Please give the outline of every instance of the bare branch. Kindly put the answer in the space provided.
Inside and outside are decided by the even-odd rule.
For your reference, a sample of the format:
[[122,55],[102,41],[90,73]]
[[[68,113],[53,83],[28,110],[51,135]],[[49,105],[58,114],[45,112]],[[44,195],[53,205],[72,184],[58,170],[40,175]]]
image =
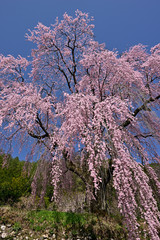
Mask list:
[[[153,98],[151,97],[147,100],[146,100],[144,104],[143,104],[134,111],[133,116],[136,117],[139,112],[143,110],[146,110],[146,106],[147,104],[155,101],[159,99],[160,97],[160,95],[156,96],[158,97]],[[131,119],[127,119],[123,124],[121,124],[122,127],[126,127],[131,123]]]

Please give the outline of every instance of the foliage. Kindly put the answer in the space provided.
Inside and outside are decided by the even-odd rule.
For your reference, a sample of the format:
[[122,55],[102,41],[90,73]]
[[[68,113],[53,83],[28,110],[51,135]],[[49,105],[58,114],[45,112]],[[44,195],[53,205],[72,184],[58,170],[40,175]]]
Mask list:
[[[4,158],[7,156],[1,155],[0,158],[0,203],[2,204],[10,202],[11,203],[15,202],[23,195],[25,195],[31,192],[31,184],[30,180],[23,170],[24,164],[25,163],[18,160],[20,159],[16,158],[12,158],[12,157],[8,155],[6,161],[4,161]],[[6,164],[5,165],[5,166],[2,165]]]
[[[8,204],[8,203],[12,204],[18,201],[23,196],[29,196],[31,193],[31,186],[37,167],[38,162],[31,162],[33,163],[18,160],[20,159],[17,158],[19,157],[13,158],[9,155],[4,154],[0,155],[0,204]],[[43,200],[47,209],[53,195],[53,187],[52,185],[48,183],[47,185],[47,189]],[[41,182],[42,182],[42,177],[40,182],[40,179],[38,183],[37,181],[37,188],[36,199],[39,199],[37,203],[40,202],[41,190],[42,186]]]
[[[160,124],[158,115],[160,96],[159,92],[160,66],[160,43],[151,48],[149,53],[142,44],[134,46],[120,56],[116,52],[105,49],[104,44],[97,43],[94,38],[93,28],[88,15],[77,10],[74,18],[65,13],[62,21],[56,20],[55,24],[48,28],[41,23],[27,35],[28,40],[36,43],[36,48],[32,50],[32,58],[31,62],[20,56],[17,59],[10,55],[6,57],[1,54],[0,61],[0,123],[2,127],[1,138],[3,144],[9,141],[19,141],[21,147],[32,139],[31,155],[41,152],[41,160],[38,165],[32,184],[32,193],[37,195],[36,186],[43,177],[41,197],[45,197],[46,187],[51,175],[54,188],[54,197],[58,202],[58,188],[63,177],[70,170],[84,181],[87,202],[100,198],[100,202],[106,203],[106,188],[111,179],[117,195],[118,206],[128,230],[128,239],[139,239],[142,233],[141,226],[138,220],[139,212],[144,223],[147,227],[151,239],[159,239],[158,232],[160,215],[149,180],[148,174],[152,179],[160,195],[160,183],[154,170],[149,166],[150,162],[160,162],[156,147],[160,142]],[[31,64],[31,72],[25,77],[26,68]],[[47,175],[49,168],[51,174]]]

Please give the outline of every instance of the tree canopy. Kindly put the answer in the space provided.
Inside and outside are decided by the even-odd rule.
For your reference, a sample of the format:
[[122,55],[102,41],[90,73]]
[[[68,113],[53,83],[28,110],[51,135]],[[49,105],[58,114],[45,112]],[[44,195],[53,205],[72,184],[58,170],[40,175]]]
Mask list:
[[[116,190],[118,199],[118,206],[128,229],[128,239],[140,239],[140,226],[138,220],[139,213],[146,225],[151,239],[159,239],[158,232],[160,215],[146,171],[153,180],[160,195],[160,184],[154,170],[149,165],[150,161],[160,163],[160,159],[157,151],[160,141],[160,123],[158,114],[160,98],[160,86],[159,82],[160,76],[160,43],[151,48],[149,53],[147,48],[140,44],[132,47],[121,55],[117,52],[106,49],[104,44],[100,44],[95,41],[93,31],[94,25],[89,23],[93,20],[87,14],[77,10],[74,18],[65,13],[61,22],[57,18],[55,24],[47,27],[40,23],[26,36],[28,40],[34,42],[36,47],[32,52],[30,61],[20,56],[16,58],[10,55],[6,57],[1,54],[0,59],[0,123],[2,128],[1,135],[1,143],[9,145],[9,141],[18,141],[20,148],[32,139],[31,155],[40,150],[41,157],[52,163],[52,183],[54,187],[54,197],[58,197],[58,184],[62,176],[68,171],[74,172],[84,181],[89,198],[94,199],[101,187],[102,183],[106,184],[113,176],[113,185]],[[103,178],[102,169],[106,171]],[[48,177],[44,175],[44,181]]]

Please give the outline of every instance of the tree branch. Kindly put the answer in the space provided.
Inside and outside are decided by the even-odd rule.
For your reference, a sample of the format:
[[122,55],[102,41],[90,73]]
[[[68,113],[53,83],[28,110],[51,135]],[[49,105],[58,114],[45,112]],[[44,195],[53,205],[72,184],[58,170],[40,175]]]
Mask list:
[[[133,114],[132,114],[135,118],[136,116],[140,111],[145,110],[146,110],[146,106],[147,104],[155,101],[159,99],[160,97],[160,95],[158,95],[158,96],[154,98],[150,97],[149,99],[145,101],[145,103],[141,105],[141,106],[136,109],[135,110]],[[126,127],[131,123],[131,119],[128,118],[123,124],[121,124],[122,127]]]
[[43,139],[49,136],[46,135],[48,134],[38,135],[37,135],[30,131],[28,131],[28,133],[31,137],[41,140],[39,139]]
[[153,134],[141,134],[133,136],[137,138],[142,137],[143,138],[154,137]]
[[48,138],[50,137],[49,134],[43,125],[41,119],[39,118],[39,114],[37,112],[37,120],[36,121],[44,132],[45,132],[45,137],[49,137]]

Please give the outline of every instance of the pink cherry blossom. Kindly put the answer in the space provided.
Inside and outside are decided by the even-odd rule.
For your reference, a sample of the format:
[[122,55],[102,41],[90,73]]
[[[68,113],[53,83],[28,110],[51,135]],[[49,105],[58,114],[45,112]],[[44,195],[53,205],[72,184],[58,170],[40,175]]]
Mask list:
[[[52,183],[54,187],[53,199],[58,199],[58,189],[61,178],[67,171],[72,171],[82,179],[86,186],[86,193],[91,201],[100,190],[102,181],[101,171],[102,167],[109,171],[113,178],[113,184],[117,194],[118,206],[128,230],[128,240],[141,239],[141,226],[137,218],[140,213],[151,239],[156,240],[160,239],[158,234],[160,214],[149,182],[151,178],[157,189],[157,194],[160,194],[160,183],[154,170],[148,163],[153,162],[160,162],[157,147],[160,143],[160,125],[159,116],[160,96],[159,92],[160,88],[159,82],[160,78],[160,43],[151,48],[150,52],[141,44],[134,46],[120,56],[116,52],[105,49],[105,45],[94,41],[93,26],[89,15],[77,10],[74,18],[65,13],[62,20],[56,19],[56,23],[48,27],[39,22],[36,28],[27,35],[28,40],[34,42],[36,46],[32,51],[32,61],[28,61],[20,56],[17,59],[10,55],[6,57],[1,54],[0,59],[0,110],[1,144],[8,144],[13,140],[18,143],[20,149],[28,143],[33,144],[30,155],[40,153],[42,159],[51,162]],[[32,193],[36,194],[36,177],[39,173],[37,170],[32,186]],[[44,170],[44,185],[48,176]],[[32,71],[26,70],[29,63]],[[46,190],[44,186],[43,195]]]

